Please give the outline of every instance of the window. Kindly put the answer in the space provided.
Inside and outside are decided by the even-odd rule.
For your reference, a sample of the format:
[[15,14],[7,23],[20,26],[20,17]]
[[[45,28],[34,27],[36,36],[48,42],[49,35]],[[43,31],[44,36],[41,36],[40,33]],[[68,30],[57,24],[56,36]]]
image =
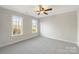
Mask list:
[[22,35],[23,33],[23,21],[22,17],[18,16],[13,16],[12,19],[12,36]]
[[37,20],[34,20],[33,18],[32,23],[32,33],[36,33],[37,31]]

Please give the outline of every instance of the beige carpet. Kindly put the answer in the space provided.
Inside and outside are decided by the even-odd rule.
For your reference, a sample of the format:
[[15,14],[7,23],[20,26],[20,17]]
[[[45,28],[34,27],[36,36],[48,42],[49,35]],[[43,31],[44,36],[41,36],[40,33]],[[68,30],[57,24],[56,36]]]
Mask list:
[[61,53],[68,54],[75,53],[79,53],[79,48],[74,44],[61,41],[53,39],[49,39],[44,37],[38,37],[30,39],[29,39],[22,42],[20,42],[16,44],[11,45],[6,47],[0,48],[0,54],[57,54]]

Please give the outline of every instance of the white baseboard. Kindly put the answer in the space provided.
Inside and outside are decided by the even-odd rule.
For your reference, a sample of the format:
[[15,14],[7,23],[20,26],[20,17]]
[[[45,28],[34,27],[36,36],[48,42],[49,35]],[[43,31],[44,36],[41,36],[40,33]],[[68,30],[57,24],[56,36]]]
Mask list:
[[66,42],[71,43],[78,45],[77,42],[67,41],[69,40],[58,39],[45,36],[42,35],[42,36],[47,38],[52,39],[58,40]]
[[22,39],[24,40],[20,39],[18,40],[20,41],[13,42],[0,46],[0,48],[4,47],[15,44],[21,42],[25,40],[31,39],[38,36],[39,35],[34,35],[36,36],[32,36]]

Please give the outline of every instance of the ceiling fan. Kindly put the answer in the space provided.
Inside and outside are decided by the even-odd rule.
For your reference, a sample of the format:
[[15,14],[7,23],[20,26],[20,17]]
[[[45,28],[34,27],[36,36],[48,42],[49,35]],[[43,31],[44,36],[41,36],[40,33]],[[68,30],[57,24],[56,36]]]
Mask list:
[[37,11],[36,9],[37,15],[43,14],[48,15],[48,13],[47,12],[52,10],[52,8],[45,8],[44,6],[40,5],[39,4],[38,9]]

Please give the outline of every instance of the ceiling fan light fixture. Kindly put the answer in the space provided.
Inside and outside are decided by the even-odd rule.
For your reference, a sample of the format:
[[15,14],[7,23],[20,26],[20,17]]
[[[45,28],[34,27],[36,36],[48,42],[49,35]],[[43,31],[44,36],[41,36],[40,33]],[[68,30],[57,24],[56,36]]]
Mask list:
[[53,8],[48,8],[48,6],[43,5],[45,6],[39,5],[36,9],[37,15],[39,15],[43,14],[48,15],[47,11],[51,11],[52,9]]

